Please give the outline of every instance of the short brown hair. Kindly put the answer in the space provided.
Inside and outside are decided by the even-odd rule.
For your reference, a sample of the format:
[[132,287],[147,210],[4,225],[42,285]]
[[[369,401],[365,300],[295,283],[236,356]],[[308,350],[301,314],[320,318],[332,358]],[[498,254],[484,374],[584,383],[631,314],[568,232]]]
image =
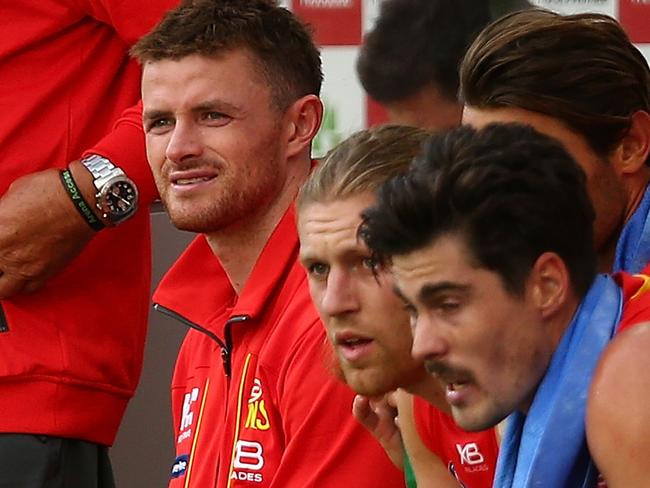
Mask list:
[[544,114],[561,120],[570,128],[585,137],[593,150],[602,157],[608,155],[622,139],[630,127],[632,115],[638,111],[650,112],[650,71],[644,57],[631,42],[617,21],[610,17],[598,14],[584,14],[564,16],[544,10],[535,9],[511,14],[495,22],[483,30],[469,49],[461,66],[461,98],[467,105],[480,108],[516,107]]
[[359,131],[342,142],[328,153],[324,159],[316,168],[302,188],[297,201],[297,206],[299,210],[311,203],[317,202],[322,203],[336,199],[348,197],[368,191],[374,191],[385,181],[395,176],[406,172],[411,162],[421,149],[430,134],[424,130],[412,127],[393,125],[385,125]]
[[178,7],[168,12],[160,23],[148,34],[142,37],[129,52],[142,63],[167,59],[180,59],[195,53],[207,57],[215,57],[232,50],[241,48],[249,50],[272,91],[274,105],[280,109],[284,109],[297,99],[308,94],[319,95],[322,81],[322,73],[320,55],[306,27],[289,11],[280,7],[273,0],[186,0]]

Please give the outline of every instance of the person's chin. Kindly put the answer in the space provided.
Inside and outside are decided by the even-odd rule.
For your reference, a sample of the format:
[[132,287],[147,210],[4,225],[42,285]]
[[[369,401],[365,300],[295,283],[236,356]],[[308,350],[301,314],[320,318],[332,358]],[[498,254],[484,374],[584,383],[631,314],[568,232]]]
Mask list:
[[486,412],[480,412],[474,411],[469,407],[462,407],[460,408],[451,406],[452,415],[457,425],[462,429],[469,432],[473,432],[485,430],[493,427],[497,425],[501,419],[496,416]]
[[344,369],[344,378],[349,387],[357,393],[364,396],[371,397],[380,396],[396,388],[390,388],[385,380],[385,376],[380,379],[375,377],[372,373],[373,372],[356,370],[347,373]]

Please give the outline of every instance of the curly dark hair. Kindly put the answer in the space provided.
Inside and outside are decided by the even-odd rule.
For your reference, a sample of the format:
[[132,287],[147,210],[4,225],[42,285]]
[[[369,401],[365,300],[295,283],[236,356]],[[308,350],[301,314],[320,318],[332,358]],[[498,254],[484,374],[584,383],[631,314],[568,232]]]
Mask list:
[[456,234],[463,239],[476,265],[496,272],[512,294],[523,294],[525,282],[536,259],[545,252],[554,252],[562,258],[568,268],[574,290],[580,297],[586,293],[596,273],[597,261],[593,240],[594,211],[586,190],[584,173],[559,142],[537,132],[529,126],[517,124],[491,124],[480,130],[464,127],[431,138],[425,147],[424,153],[414,161],[408,173],[389,180],[379,189],[377,204],[364,212],[360,235],[380,258],[406,254],[428,245],[444,235]]

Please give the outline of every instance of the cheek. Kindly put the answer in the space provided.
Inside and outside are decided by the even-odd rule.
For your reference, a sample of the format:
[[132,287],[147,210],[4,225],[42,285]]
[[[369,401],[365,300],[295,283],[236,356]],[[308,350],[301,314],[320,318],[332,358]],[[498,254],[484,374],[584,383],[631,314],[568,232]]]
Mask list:
[[147,136],[146,141],[146,153],[150,168],[155,174],[160,172],[166,158],[167,138]]
[[323,318],[322,309],[322,301],[324,293],[324,288],[322,284],[312,279],[308,279],[309,290],[312,301],[322,318]]

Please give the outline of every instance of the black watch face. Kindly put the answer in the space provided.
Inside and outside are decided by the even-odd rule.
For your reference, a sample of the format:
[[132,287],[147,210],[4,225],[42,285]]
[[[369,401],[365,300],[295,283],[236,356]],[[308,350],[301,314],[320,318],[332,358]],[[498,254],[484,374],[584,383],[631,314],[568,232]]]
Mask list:
[[120,181],[111,185],[105,195],[104,206],[104,212],[110,215],[118,217],[130,212],[135,207],[137,196],[136,190],[130,182]]

